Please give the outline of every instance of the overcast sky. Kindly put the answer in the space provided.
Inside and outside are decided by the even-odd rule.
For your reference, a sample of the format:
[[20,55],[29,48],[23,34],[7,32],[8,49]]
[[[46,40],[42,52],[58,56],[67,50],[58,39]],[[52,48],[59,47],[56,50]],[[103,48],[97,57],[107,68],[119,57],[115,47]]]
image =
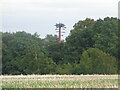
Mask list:
[[[12,32],[19,31],[25,31],[32,34],[36,32],[42,37],[45,37],[46,34],[56,34],[55,29],[55,24],[61,22],[65,24],[67,28],[66,27],[66,32],[64,35],[65,38],[69,33],[75,23],[76,23],[80,20],[84,20],[86,18],[92,18],[96,20],[97,19],[107,17],[107,16],[112,17],[118,17],[118,1],[120,0],[3,0],[1,1],[0,2],[0,14],[2,14],[2,18],[0,17],[1,22],[2,20],[2,31]],[[0,29],[1,31],[1,27]]]

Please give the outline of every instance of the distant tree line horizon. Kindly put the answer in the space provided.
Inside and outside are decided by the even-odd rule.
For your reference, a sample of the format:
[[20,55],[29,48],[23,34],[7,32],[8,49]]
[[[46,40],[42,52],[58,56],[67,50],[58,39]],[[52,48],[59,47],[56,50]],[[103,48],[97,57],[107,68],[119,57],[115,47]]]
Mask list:
[[119,25],[120,20],[118,18],[112,17],[107,17],[103,19],[93,20],[95,19],[86,18],[85,20],[81,20],[74,24],[73,28],[70,32],[70,34],[66,37],[65,42],[58,43],[57,40],[57,35],[46,35],[46,37],[42,39],[37,33],[31,34],[24,31],[19,31],[14,33],[4,32],[0,32],[2,35],[2,74],[5,75],[5,74],[12,75],[16,75],[25,74],[23,75],[32,74],[41,74],[39,75],[48,74],[77,74],[75,75],[84,74],[117,74],[120,70],[120,57],[119,52],[120,54],[119,46],[120,48],[119,37],[120,35],[118,30],[120,23]]

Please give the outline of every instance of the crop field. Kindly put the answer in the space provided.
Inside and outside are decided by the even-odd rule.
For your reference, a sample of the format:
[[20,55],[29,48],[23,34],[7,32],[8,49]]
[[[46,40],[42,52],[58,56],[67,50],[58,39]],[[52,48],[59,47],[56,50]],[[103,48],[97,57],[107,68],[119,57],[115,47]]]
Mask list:
[[11,76],[13,75],[9,76],[5,75],[4,76],[0,76],[0,79],[2,79],[2,88],[118,88],[118,75],[21,75]]

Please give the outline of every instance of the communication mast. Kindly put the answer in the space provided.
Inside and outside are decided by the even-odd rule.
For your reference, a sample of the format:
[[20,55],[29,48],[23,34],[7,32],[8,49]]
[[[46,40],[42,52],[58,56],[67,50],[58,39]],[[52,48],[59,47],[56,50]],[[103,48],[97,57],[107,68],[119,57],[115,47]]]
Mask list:
[[61,42],[62,41],[61,38],[63,35],[62,33],[65,33],[65,28],[66,28],[64,24],[60,23],[58,24],[56,23],[55,27],[56,25],[56,29],[55,29],[58,34],[58,42]]

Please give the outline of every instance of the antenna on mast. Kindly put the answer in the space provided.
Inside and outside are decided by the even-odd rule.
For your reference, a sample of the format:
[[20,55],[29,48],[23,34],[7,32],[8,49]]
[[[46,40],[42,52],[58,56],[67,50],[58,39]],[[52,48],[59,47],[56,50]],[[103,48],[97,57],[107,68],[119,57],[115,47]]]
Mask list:
[[58,32],[58,42],[61,42],[62,41],[61,38],[63,35],[61,34],[66,32],[64,31],[66,27],[65,26],[65,25],[61,23],[57,24],[57,22],[55,26],[56,26],[56,30],[55,28],[56,32]]

